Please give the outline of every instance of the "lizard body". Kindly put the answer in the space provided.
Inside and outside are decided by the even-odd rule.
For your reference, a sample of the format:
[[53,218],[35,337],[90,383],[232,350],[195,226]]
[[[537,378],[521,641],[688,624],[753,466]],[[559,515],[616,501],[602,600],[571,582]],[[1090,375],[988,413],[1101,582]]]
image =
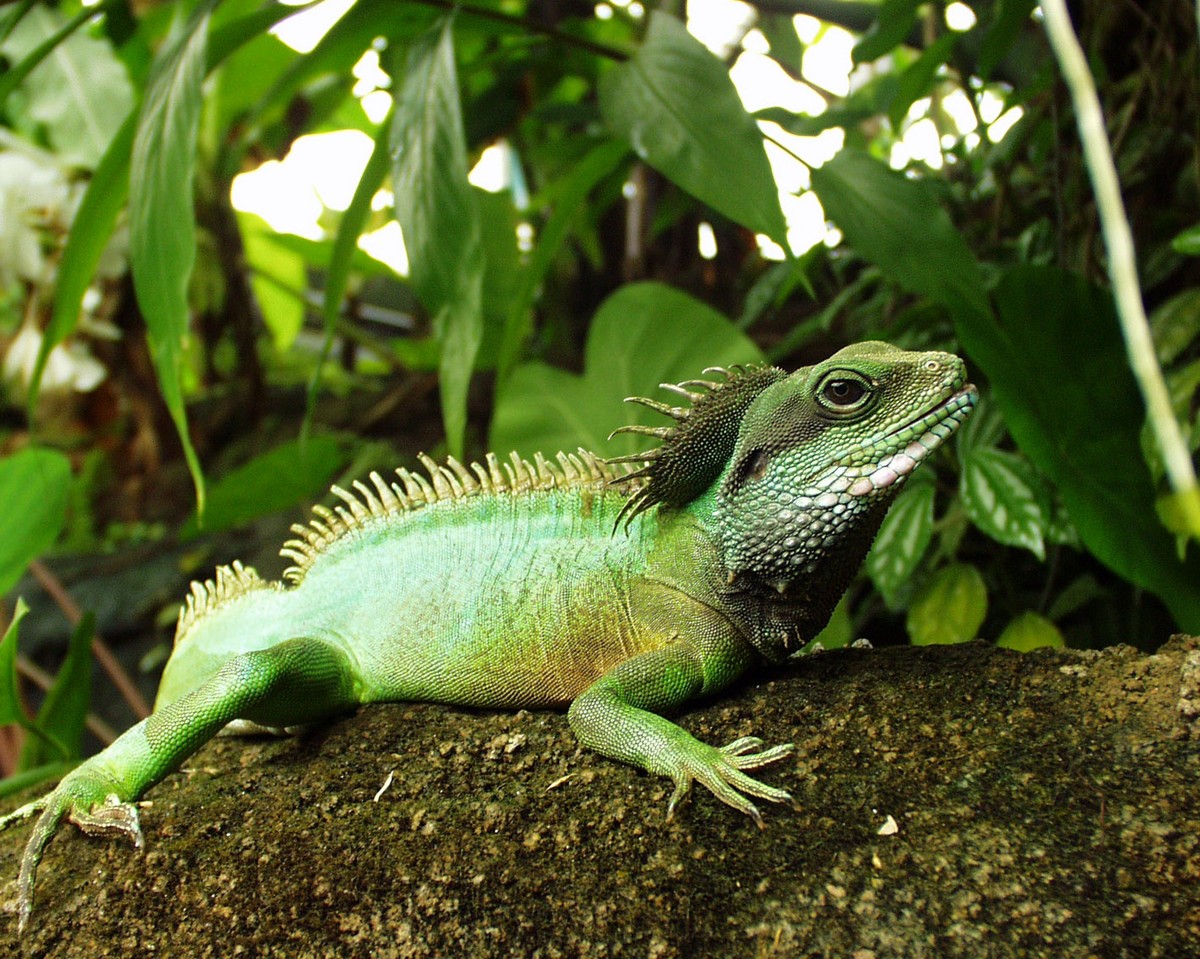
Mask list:
[[508,708],[569,705],[569,723],[584,746],[674,780],[668,816],[695,780],[762,825],[752,798],[787,802],[791,796],[746,774],[790,752],[748,736],[720,748],[703,743],[661,715],[727,685],[757,664],[783,660],[819,632],[862,559],[894,495],[910,472],[967,417],[976,398],[959,358],[943,353],[908,353],[879,342],[845,348],[823,363],[788,374],[771,367],[719,372],[721,379],[665,387],[689,400],[687,408],[639,400],[676,420],[672,428],[625,427],[663,440],[657,449],[607,462],[588,452],[537,460],[438,465],[423,457],[429,477],[400,470],[392,483],[375,474],[351,491],[334,488],[341,505],[317,513],[281,551],[295,563],[277,584],[236,563],[191,590],[152,714],[66,776],[52,792],[0,819],[0,828],[38,814],[20,869],[18,913],[22,930],[30,916],[37,864],[64,816],[87,831],[115,832],[143,845],[135,800],[219,730],[237,721],[274,728],[307,724],[373,701],[417,700]]

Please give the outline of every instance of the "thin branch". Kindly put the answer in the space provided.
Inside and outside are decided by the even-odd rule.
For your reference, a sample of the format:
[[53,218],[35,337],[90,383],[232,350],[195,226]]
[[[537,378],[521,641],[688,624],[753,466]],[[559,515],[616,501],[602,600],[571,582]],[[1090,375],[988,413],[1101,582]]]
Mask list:
[[[139,719],[147,717],[152,711],[132,680],[117,660],[98,632],[93,634],[92,648],[94,656]],[[80,608],[58,577],[40,560],[34,560],[29,567],[30,571],[59,607],[73,627],[78,625],[83,616]]]
[[1200,537],[1200,494],[1190,453],[1172,409],[1169,393],[1157,359],[1137,276],[1133,238],[1120,193],[1118,177],[1107,138],[1101,105],[1086,59],[1073,30],[1064,0],[1040,0],[1047,33],[1072,97],[1085,159],[1093,187],[1108,255],[1108,268],[1129,360],[1147,406],[1148,415],[1185,523],[1194,536]]
[[787,145],[771,134],[768,130],[764,129],[760,126],[760,131],[766,140],[779,148],[806,167],[811,169],[811,165],[796,153]]
[[[19,654],[16,658],[17,671],[45,693],[49,691],[53,684],[53,677],[23,655]],[[85,720],[87,728],[105,745],[109,745],[117,738],[118,734],[112,727],[90,711]]]

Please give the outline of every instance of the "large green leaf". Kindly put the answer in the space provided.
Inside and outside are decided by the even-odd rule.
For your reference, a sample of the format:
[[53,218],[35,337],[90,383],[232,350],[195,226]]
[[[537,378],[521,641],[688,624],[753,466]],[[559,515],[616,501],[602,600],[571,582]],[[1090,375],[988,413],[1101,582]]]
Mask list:
[[451,18],[447,19],[415,43],[409,52],[392,125],[393,183],[396,217],[403,232],[414,292],[434,318],[434,329],[441,345],[440,382],[444,423],[451,452],[461,454],[465,430],[467,389],[482,335],[482,288],[484,263],[479,214],[468,178],[469,168],[459,96]]
[[[29,67],[21,85],[27,114],[44,128],[58,158],[64,163],[90,169],[98,163],[134,104],[134,92],[123,64],[108,43],[78,28],[87,17],[66,21],[59,12],[46,5],[36,5],[23,16],[1,47],[6,56],[29,61],[13,71],[17,76]],[[0,84],[0,103],[14,80],[7,76]]]
[[994,396],[1018,445],[1055,485],[1085,546],[1095,557],[1126,579],[1160,595],[1184,630],[1200,631],[1200,561],[1194,551],[1187,562],[1180,561],[1172,538],[1155,517],[1153,485],[1140,451],[1139,439],[1144,417],[1142,403],[1128,365],[1111,297],[1076,275],[1051,268],[1026,266],[1011,269],[1002,278],[994,294],[1001,321],[959,323],[959,339],[988,374]]
[[838,225],[853,248],[880,267],[889,278],[911,292],[928,296],[958,315],[963,313],[991,315],[980,267],[960,233],[923,183],[907,178],[862,151],[846,149],[812,172],[812,185],[827,215]]
[[611,456],[635,452],[646,445],[646,439],[623,435],[608,443],[607,436],[617,427],[631,422],[664,425],[663,417],[640,406],[622,404],[626,397],[651,393],[655,384],[699,377],[703,368],[762,361],[759,349],[725,317],[685,294],[659,283],[647,282],[623,286],[603,303],[593,319],[585,352],[585,369],[581,377],[536,362],[518,366],[500,392],[491,432],[491,448],[502,453],[515,448],[528,456],[539,450],[551,456],[560,450],[572,451],[581,446]]
[[[211,489],[203,526],[205,533],[238,526],[259,517],[287,509],[304,500],[318,498],[324,494],[333,477],[348,459],[348,449],[344,442],[333,436],[317,435],[306,439],[286,442],[258,456],[222,477]],[[200,533],[199,518],[194,516],[180,532],[181,538],[188,538]]]
[[203,476],[188,433],[182,390],[182,369],[189,322],[188,283],[196,257],[196,233],[192,188],[195,166],[196,141],[206,64],[206,43],[209,14],[215,0],[202,4],[177,38],[156,59],[149,78],[132,152],[130,191],[130,259],[137,298],[146,321],[151,354],[165,402],[176,427],[196,490],[198,508],[203,512],[204,498]]
[[3,534],[0,538],[0,596],[8,591],[20,577],[29,563],[53,544],[63,526],[71,479],[70,463],[62,454],[50,450],[29,448],[0,459],[0,503],[4,504]]
[[900,493],[881,526],[864,564],[867,574],[883,596],[889,607],[895,607],[898,592],[911,579],[931,541],[934,528],[934,509],[935,489],[931,483],[921,482]]
[[640,157],[686,191],[739,224],[786,245],[786,227],[773,176],[756,122],[745,110],[724,65],[677,20],[659,11],[651,15],[645,40],[633,58],[613,68],[602,77],[599,90],[600,110],[609,128],[629,142]]
[[999,543],[1028,549],[1040,559],[1045,559],[1044,541],[1048,519],[1044,505],[1048,498],[1036,473],[1024,459],[1011,453],[991,448],[981,448],[971,452],[963,458],[960,486],[963,503],[973,523]]

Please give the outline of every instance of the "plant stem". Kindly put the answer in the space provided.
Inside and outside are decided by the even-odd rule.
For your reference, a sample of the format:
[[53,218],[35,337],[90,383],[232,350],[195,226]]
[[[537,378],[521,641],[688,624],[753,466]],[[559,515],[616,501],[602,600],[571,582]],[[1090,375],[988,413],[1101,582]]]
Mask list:
[[[92,653],[139,719],[144,718],[150,714],[149,706],[130,677],[121,666],[98,632],[93,632]],[[57,576],[40,560],[33,560],[29,566],[30,572],[57,604],[73,627],[77,626],[82,617],[82,613],[78,605]]]
[[1200,492],[1188,448],[1172,409],[1169,393],[1157,359],[1139,285],[1133,239],[1120,194],[1119,184],[1098,96],[1086,59],[1074,32],[1064,0],[1039,0],[1045,21],[1045,27],[1073,101],[1085,160],[1093,187],[1108,256],[1108,269],[1130,364],[1145,401],[1148,415],[1184,522],[1193,536],[1200,537]]

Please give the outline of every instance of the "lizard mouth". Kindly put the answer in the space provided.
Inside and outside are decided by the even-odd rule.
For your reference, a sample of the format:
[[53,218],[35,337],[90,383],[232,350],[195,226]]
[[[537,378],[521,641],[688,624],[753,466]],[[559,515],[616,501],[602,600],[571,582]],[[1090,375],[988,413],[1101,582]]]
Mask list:
[[873,439],[842,457],[815,484],[818,489],[837,495],[864,497],[882,492],[902,482],[926,458],[952,436],[970,414],[979,396],[974,385],[969,383],[962,386],[935,407],[884,435]]
[[868,463],[850,468],[846,475],[858,472],[846,491],[852,496],[863,496],[882,491],[912,473],[920,462],[952,436],[971,412],[977,400],[977,391],[973,384],[966,384],[930,411],[888,434],[869,448],[870,456]]

